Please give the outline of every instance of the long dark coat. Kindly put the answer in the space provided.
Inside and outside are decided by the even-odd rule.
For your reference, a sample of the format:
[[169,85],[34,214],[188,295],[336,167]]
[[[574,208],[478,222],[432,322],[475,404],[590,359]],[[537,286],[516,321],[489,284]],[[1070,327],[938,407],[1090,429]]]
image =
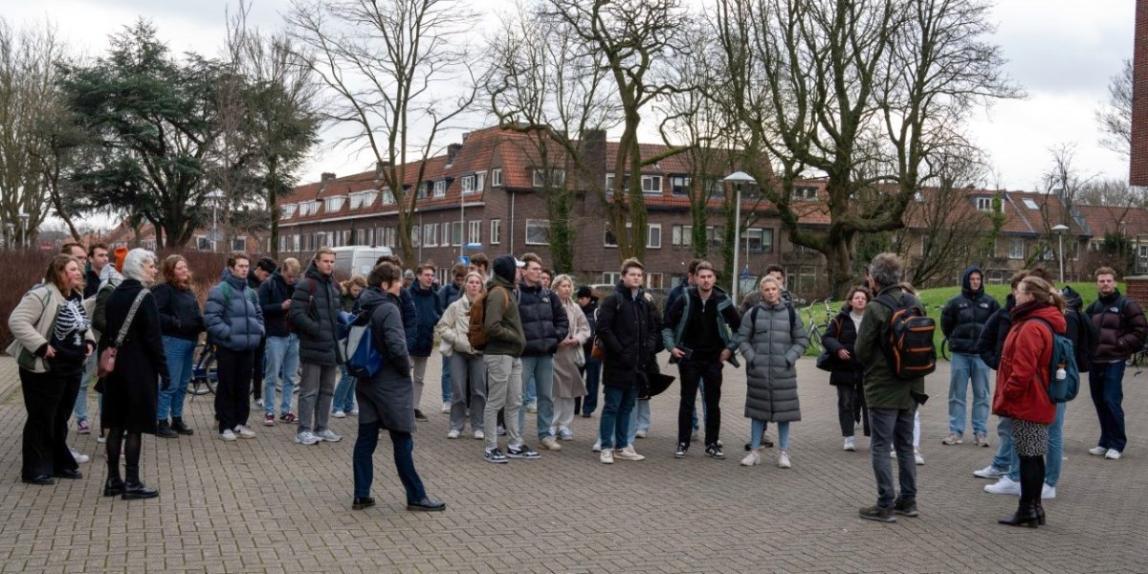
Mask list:
[[[118,349],[115,370],[99,383],[103,396],[103,404],[101,410],[101,427],[106,428],[123,428],[129,433],[155,434],[158,382],[170,380],[163,347],[159,313],[154,297],[149,293],[144,298],[129,328],[128,334]],[[100,352],[114,343],[136,297],[143,287],[137,279],[126,279],[111,293],[106,306],[107,333],[102,339],[99,346]]]
[[373,378],[359,380],[355,388],[360,410],[359,424],[379,421],[382,427],[389,430],[411,433],[415,430],[413,395],[410,357],[407,349],[405,332],[401,317],[401,299],[374,287],[364,291],[359,298],[360,308],[370,313],[370,322],[374,345],[383,357],[383,366]]

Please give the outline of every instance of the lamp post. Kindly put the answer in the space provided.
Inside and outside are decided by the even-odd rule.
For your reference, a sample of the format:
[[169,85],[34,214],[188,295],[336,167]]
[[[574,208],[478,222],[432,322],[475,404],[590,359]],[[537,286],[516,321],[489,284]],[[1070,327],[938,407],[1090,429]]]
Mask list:
[[21,210],[18,215],[20,220],[21,230],[21,240],[20,244],[22,248],[27,248],[27,226],[29,218],[29,214]]
[[1059,251],[1058,255],[1059,265],[1059,280],[1062,285],[1065,281],[1064,276],[1064,264],[1063,241],[1064,233],[1068,231],[1069,227],[1063,224],[1058,224],[1051,229],[1057,234],[1059,242]]
[[731,289],[731,300],[736,307],[738,300],[738,284],[740,277],[740,273],[738,265],[738,257],[740,245],[741,217],[741,198],[742,184],[747,183],[756,184],[756,180],[748,174],[742,171],[737,171],[725,177],[723,181],[727,183],[734,183],[736,192],[735,199],[735,238],[733,250]]
[[212,251],[217,253],[218,247],[219,235],[217,221],[217,212],[218,206],[224,195],[220,190],[216,189],[206,194],[205,197],[212,205],[212,232],[211,236],[212,246]]

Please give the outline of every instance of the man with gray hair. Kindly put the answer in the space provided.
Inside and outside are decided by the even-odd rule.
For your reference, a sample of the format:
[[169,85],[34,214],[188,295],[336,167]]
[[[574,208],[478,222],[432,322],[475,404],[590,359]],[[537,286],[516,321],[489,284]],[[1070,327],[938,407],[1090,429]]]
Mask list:
[[[864,399],[869,408],[872,431],[871,458],[878,489],[877,505],[860,509],[860,518],[885,522],[896,522],[895,515],[918,517],[916,502],[917,493],[913,447],[914,415],[918,405],[926,401],[923,377],[907,380],[896,375],[888,358],[891,352],[889,337],[890,320],[895,309],[907,307],[921,308],[921,304],[906,286],[902,286],[903,266],[899,257],[892,253],[882,253],[874,257],[869,267],[869,287],[875,295],[866,307],[855,345],[856,355],[865,366],[864,381]],[[890,443],[895,447],[899,469],[900,495],[896,497],[889,455]]]

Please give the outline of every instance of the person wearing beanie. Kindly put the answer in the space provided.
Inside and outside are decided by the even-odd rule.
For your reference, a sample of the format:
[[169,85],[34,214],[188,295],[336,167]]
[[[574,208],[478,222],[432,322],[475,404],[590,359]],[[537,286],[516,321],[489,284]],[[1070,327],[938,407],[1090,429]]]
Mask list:
[[[493,264],[493,277],[487,284],[487,296],[479,304],[484,305],[484,330],[487,335],[487,344],[483,349],[483,360],[487,369],[487,400],[484,413],[484,459],[489,463],[504,464],[511,458],[530,460],[539,458],[539,454],[526,445],[521,436],[519,424],[519,410],[522,406],[522,363],[520,358],[526,346],[526,338],[513,292],[517,273],[517,261],[509,255],[496,258]],[[499,448],[497,426],[497,413],[504,408],[508,443],[506,455]]]

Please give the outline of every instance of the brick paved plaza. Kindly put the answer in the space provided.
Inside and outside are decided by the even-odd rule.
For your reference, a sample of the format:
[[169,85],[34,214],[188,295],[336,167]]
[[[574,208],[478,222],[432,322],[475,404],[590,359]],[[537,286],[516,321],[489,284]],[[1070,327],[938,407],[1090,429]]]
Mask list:
[[[1034,531],[997,526],[996,519],[1014,510],[1016,498],[986,495],[970,472],[987,464],[993,451],[968,444],[945,448],[947,370],[929,378],[930,401],[923,411],[923,450],[928,463],[919,469],[921,517],[887,525],[858,520],[857,508],[875,501],[867,441],[859,438],[859,453],[842,452],[836,420],[834,391],[809,359],[799,366],[803,420],[792,427],[793,470],[767,465],[747,469],[738,465],[748,424],[743,415],[744,375],[727,367],[723,405],[727,461],[707,460],[697,444],[685,461],[672,458],[678,386],[654,400],[652,435],[636,445],[647,461],[601,465],[590,451],[599,418],[575,420],[576,439],[538,461],[497,466],[483,462],[479,440],[446,440],[447,416],[438,413],[438,360],[432,360],[423,407],[432,419],[417,431],[415,460],[429,492],[449,503],[446,513],[407,513],[385,437],[376,459],[375,509],[351,512],[351,458],[355,419],[331,420],[344,442],[307,447],[292,443],[293,428],[254,425],[258,439],[224,443],[211,430],[211,397],[192,399],[188,411],[197,435],[171,440],[144,438],[144,479],[161,490],[159,499],[132,502],[100,497],[105,458],[94,434],[69,440],[94,460],[81,467],[86,477],[43,488],[19,482],[20,435],[25,416],[14,361],[0,359],[0,572],[990,572],[1148,572],[1148,415],[1148,372],[1130,377],[1125,386],[1130,449],[1119,463],[1087,455],[1099,431],[1087,391],[1068,407],[1064,469],[1056,500],[1046,502],[1049,525]],[[536,435],[530,418],[528,438]]]

